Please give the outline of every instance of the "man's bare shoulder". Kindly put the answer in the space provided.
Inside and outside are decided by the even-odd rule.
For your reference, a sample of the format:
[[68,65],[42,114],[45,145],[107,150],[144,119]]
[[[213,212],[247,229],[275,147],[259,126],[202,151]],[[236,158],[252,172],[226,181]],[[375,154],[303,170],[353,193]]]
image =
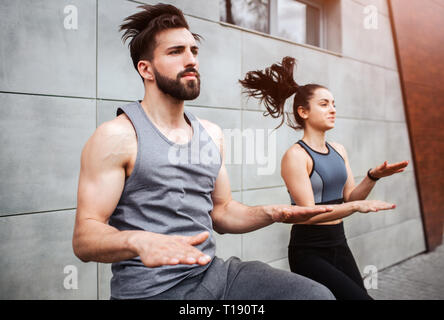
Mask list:
[[221,144],[223,140],[223,133],[221,128],[216,124],[208,120],[202,119],[196,117],[201,124],[211,137],[213,140],[217,145],[221,145]]
[[210,134],[219,135],[219,136],[222,135],[222,131],[220,127],[216,124],[208,120],[199,118],[196,117],[202,125]]
[[124,163],[128,160],[127,158],[132,154],[137,146],[137,137],[133,126],[128,117],[124,113],[115,118],[99,125],[87,142],[82,152],[82,156],[92,157],[98,159],[104,160],[108,159],[112,156],[114,160]]
[[98,126],[91,138],[97,140],[101,142],[109,141],[109,139],[116,139],[120,141],[123,139],[126,139],[130,137],[135,137],[136,135],[134,128],[130,120],[125,114],[122,114],[117,117],[109,121],[105,122]]

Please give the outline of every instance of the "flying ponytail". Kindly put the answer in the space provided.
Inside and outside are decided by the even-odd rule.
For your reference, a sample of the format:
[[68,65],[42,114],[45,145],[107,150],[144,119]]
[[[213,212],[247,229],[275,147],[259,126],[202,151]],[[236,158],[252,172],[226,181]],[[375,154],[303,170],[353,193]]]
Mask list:
[[[244,87],[243,93],[247,94],[250,97],[258,98],[262,104],[263,101],[267,110],[264,113],[264,117],[269,115],[275,118],[282,117],[282,121],[276,128],[281,127],[286,118],[287,125],[294,129],[302,129],[304,126],[304,121],[297,112],[297,107],[300,106],[309,109],[308,101],[315,89],[325,87],[314,84],[309,84],[304,86],[300,86],[294,81],[293,72],[296,59],[287,56],[282,59],[282,64],[275,63],[263,71],[261,70],[247,72],[244,80],[239,80],[240,84]],[[293,114],[291,117],[285,110],[285,102],[291,95],[295,94],[293,105]],[[293,119],[297,121],[294,123]]]

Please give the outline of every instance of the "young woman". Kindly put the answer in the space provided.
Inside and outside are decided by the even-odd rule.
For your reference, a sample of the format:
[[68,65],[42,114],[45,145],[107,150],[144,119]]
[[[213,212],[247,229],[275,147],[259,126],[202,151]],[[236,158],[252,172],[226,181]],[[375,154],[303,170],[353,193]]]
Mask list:
[[[408,160],[390,165],[387,161],[375,168],[369,169],[365,178],[356,187],[345,148],[340,144],[326,141],[325,133],[335,126],[336,111],[333,97],[330,91],[323,86],[315,84],[300,86],[293,80],[294,58],[285,57],[280,64],[274,64],[263,71],[252,71],[247,73],[245,79],[239,81],[245,89],[244,93],[263,101],[267,110],[263,115],[270,115],[274,118],[282,117],[281,126],[286,118],[287,124],[294,129],[303,129],[304,133],[303,138],[287,150],[281,162],[281,173],[290,194],[292,205],[309,206],[321,204],[330,204],[335,208],[332,212],[316,216],[301,224],[294,224],[292,228],[288,254],[291,271],[308,277],[327,286],[338,299],[372,299],[367,293],[360,273],[346,240],[342,219],[356,212],[367,212],[392,209],[396,206],[377,200],[365,200],[378,179],[400,172],[408,165]],[[285,100],[294,95],[292,114],[284,111]]]

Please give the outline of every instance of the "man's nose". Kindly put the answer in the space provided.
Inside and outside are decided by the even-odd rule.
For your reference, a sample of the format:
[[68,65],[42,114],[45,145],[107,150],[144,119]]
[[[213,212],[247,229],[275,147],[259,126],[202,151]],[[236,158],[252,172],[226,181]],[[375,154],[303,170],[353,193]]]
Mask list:
[[185,67],[196,67],[198,63],[197,57],[189,48],[185,53],[184,63]]

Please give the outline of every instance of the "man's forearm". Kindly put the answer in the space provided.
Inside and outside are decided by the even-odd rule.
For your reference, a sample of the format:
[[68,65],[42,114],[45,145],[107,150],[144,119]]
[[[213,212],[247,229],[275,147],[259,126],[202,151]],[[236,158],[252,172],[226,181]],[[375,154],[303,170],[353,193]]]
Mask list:
[[233,200],[224,205],[216,205],[212,211],[213,224],[215,231],[222,234],[225,233],[234,233],[234,234],[250,232],[267,226],[274,222],[271,215],[271,206],[248,206]]
[[81,223],[74,232],[73,241],[73,247],[75,255],[84,262],[95,261],[95,262],[110,263],[126,260],[137,256],[131,245],[132,240],[136,234],[144,231],[120,231],[109,225],[90,219]]

